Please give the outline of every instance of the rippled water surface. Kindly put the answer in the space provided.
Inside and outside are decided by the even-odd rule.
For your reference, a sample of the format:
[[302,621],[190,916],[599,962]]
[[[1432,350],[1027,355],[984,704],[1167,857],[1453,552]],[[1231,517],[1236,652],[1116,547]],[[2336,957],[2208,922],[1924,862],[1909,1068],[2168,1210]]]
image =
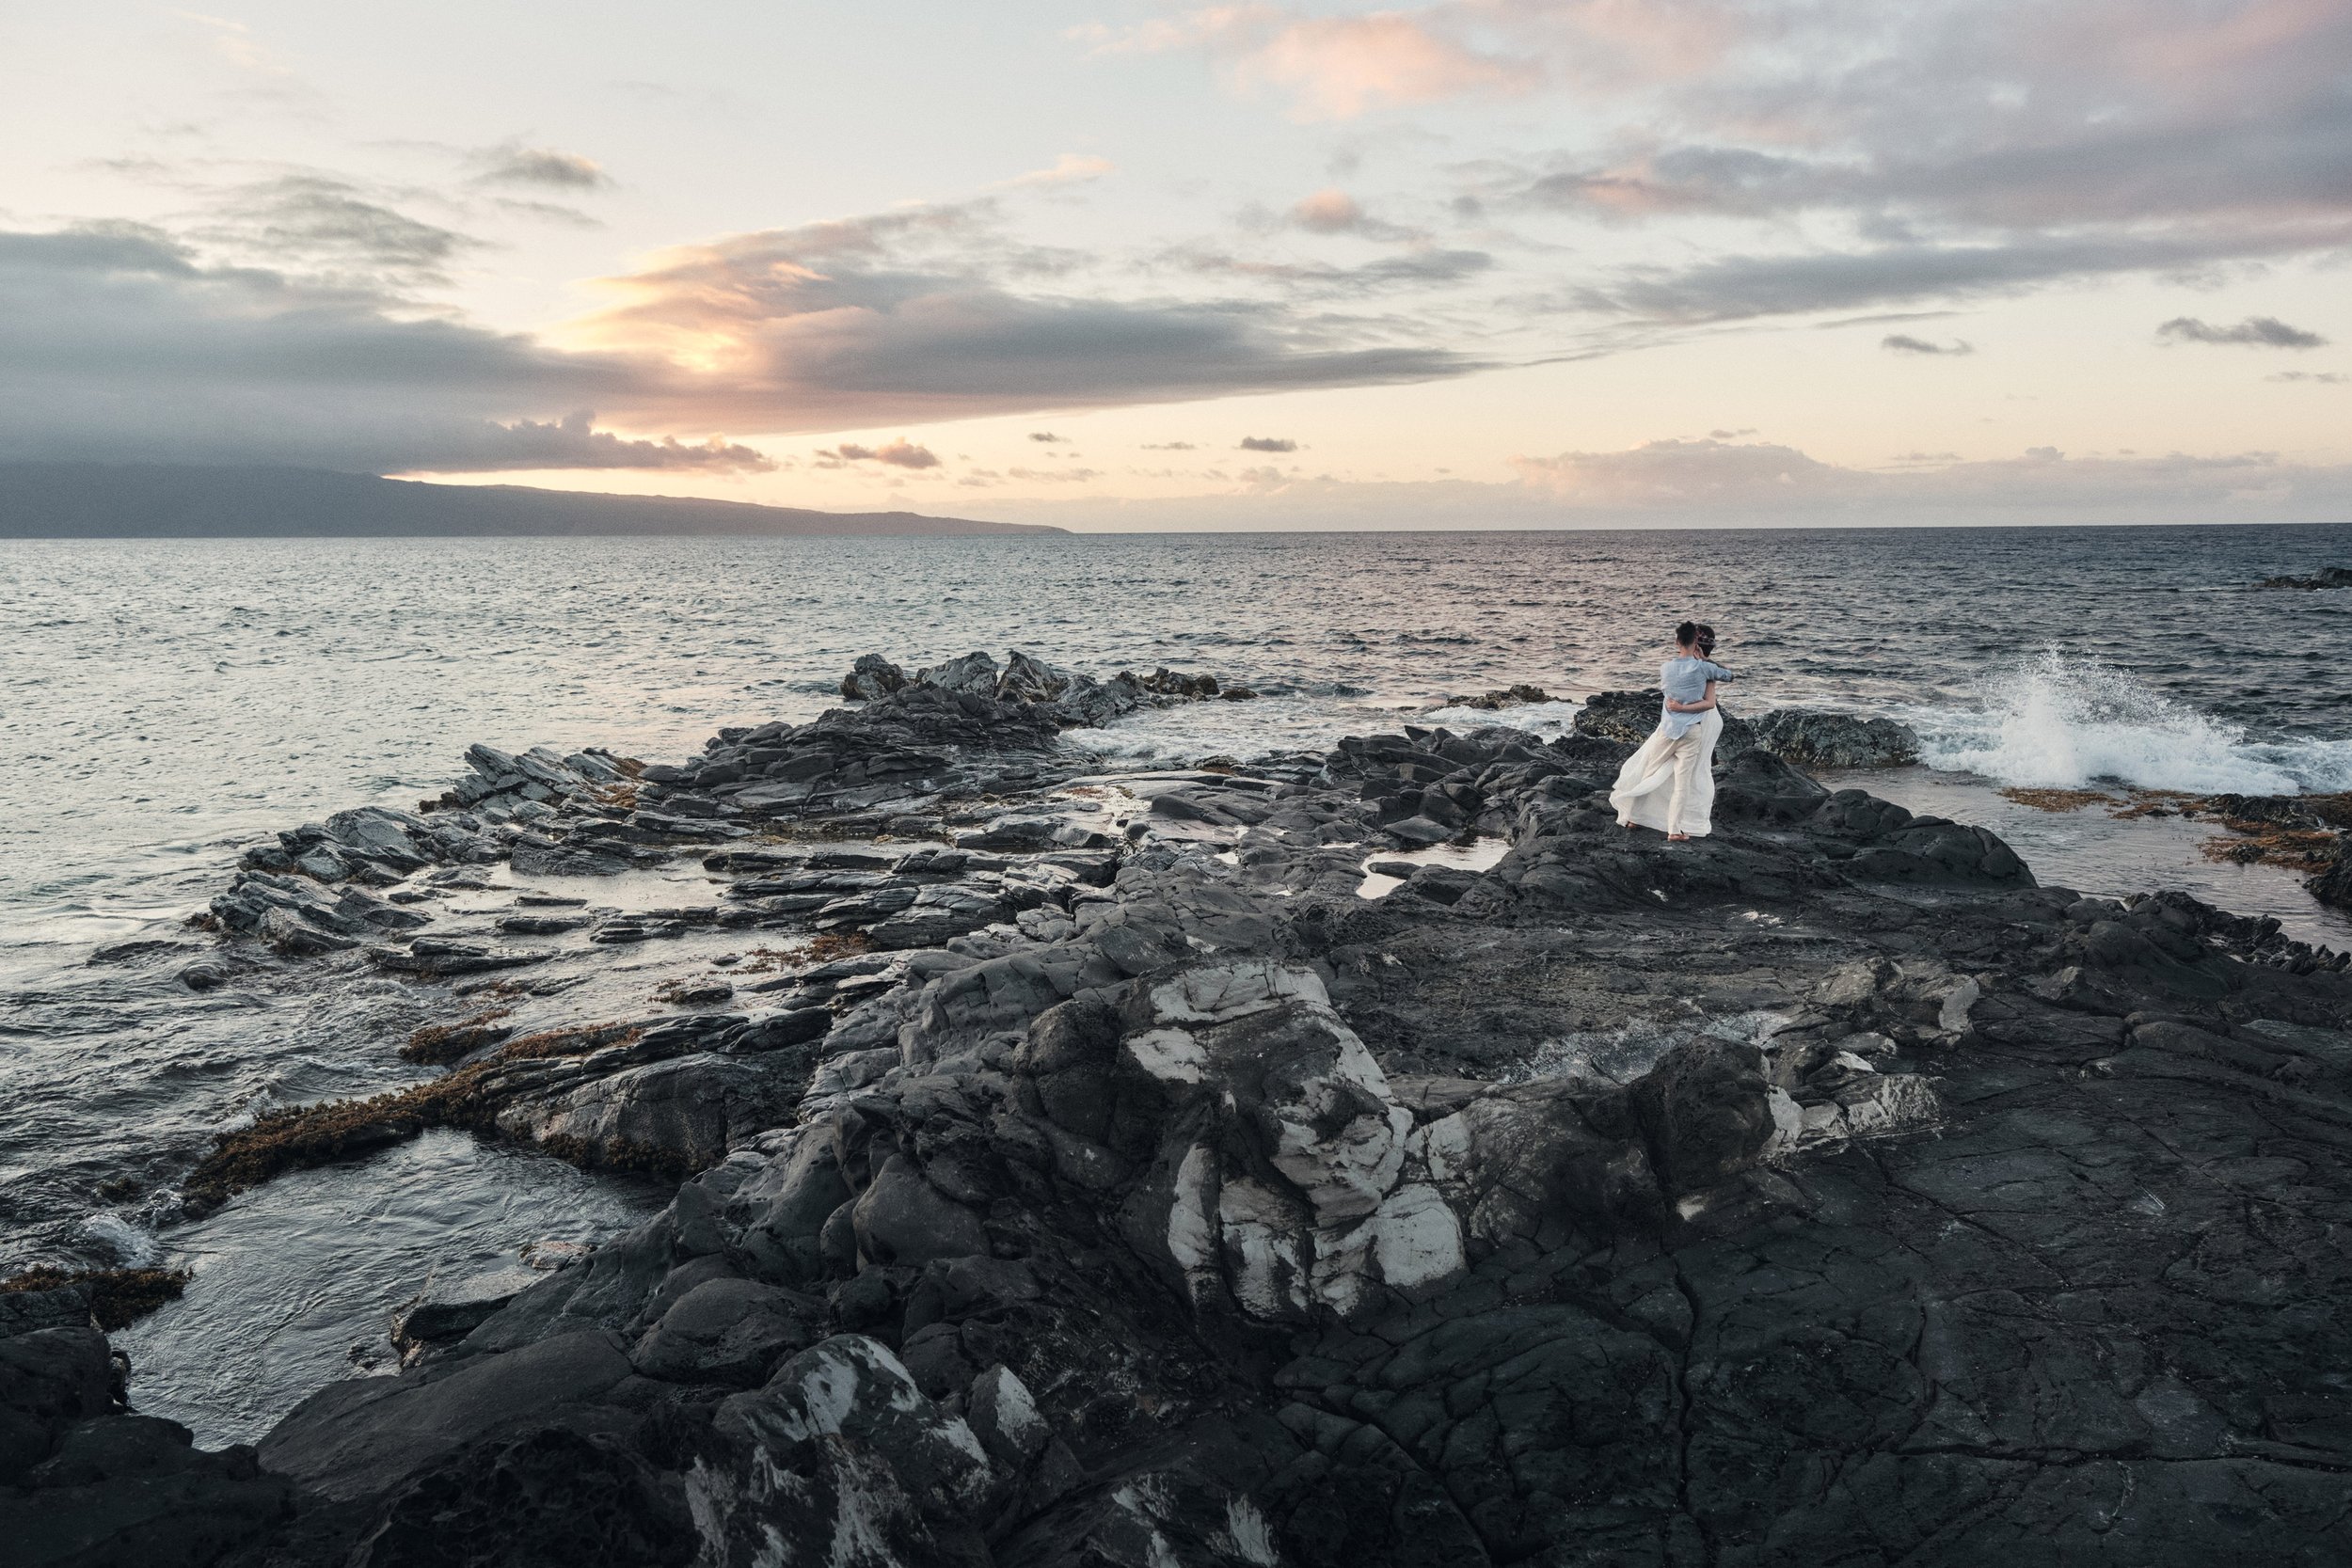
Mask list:
[[[425,1275],[508,1257],[525,1242],[609,1234],[660,1196],[448,1136],[249,1195],[198,1227],[172,1224],[172,1185],[215,1129],[255,1109],[406,1082],[388,1045],[426,1016],[420,992],[389,980],[314,987],[299,972],[198,998],[169,983],[169,954],[92,955],[128,942],[197,942],[178,922],[215,892],[245,842],[369,800],[408,804],[445,786],[468,743],[598,745],[657,760],[694,751],[717,725],[815,716],[855,655],[877,650],[908,664],[1015,646],[1097,674],[1163,664],[1209,672],[1266,695],[1138,716],[1089,739],[1118,752],[1181,759],[1326,744],[1489,688],[1533,682],[1564,701],[1503,717],[1556,730],[1588,691],[1651,682],[1664,628],[1686,614],[1712,621],[1742,682],[1735,710],[1804,704],[1894,714],[1922,731],[1931,767],[1864,781],[1885,795],[2003,832],[2047,880],[2108,893],[2175,884],[2343,946],[2352,935],[2283,872],[2207,863],[2193,825],[2029,813],[1993,793],[1997,784],[2280,791],[2352,788],[2352,594],[2253,590],[2263,577],[2352,562],[2352,527],[2198,530],[1075,537],[914,540],[12,542],[0,546],[0,1270],[40,1259],[112,1262],[167,1256],[199,1270],[189,1299],[133,1332],[141,1398],[214,1437],[252,1435]],[[257,1392],[255,1366],[290,1368]]]

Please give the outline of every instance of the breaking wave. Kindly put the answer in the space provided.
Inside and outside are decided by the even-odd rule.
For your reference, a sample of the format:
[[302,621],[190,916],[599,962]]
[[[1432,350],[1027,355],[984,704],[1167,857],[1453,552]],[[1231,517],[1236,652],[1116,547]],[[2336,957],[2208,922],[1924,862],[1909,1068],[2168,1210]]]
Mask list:
[[2124,670],[2051,650],[1987,677],[1979,708],[1919,710],[1903,715],[1922,736],[1922,760],[1934,768],[1977,773],[2008,786],[2078,787],[2096,783],[2199,793],[2292,794],[2352,788],[2352,741],[2252,738],[2245,730],[2157,691]]

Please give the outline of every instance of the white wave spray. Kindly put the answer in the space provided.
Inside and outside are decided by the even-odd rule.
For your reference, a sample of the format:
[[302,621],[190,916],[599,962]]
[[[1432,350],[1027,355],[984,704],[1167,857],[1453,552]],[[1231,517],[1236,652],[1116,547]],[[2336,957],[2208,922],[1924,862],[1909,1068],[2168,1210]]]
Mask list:
[[1903,715],[1922,736],[1922,760],[1934,768],[1979,773],[2006,786],[2078,787],[2096,783],[2201,793],[2288,794],[2352,788],[2352,742],[2296,738],[2265,739],[2165,695],[2122,670],[2051,649],[1986,678],[1979,709],[1923,709]]

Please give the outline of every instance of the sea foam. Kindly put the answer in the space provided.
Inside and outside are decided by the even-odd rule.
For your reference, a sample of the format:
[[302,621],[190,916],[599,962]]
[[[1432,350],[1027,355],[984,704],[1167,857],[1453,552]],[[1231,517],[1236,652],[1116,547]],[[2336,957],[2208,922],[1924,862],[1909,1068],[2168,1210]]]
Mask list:
[[1990,675],[1982,684],[1981,705],[1968,709],[1921,709],[1902,715],[1922,734],[1922,761],[1938,769],[1974,772],[2007,786],[2079,787],[2095,782],[2201,793],[2288,794],[2352,788],[2352,742],[2288,738],[2257,740],[2244,730],[2158,691],[2126,671],[2052,649]]
[[84,1217],[79,1227],[87,1240],[111,1251],[117,1266],[134,1268],[147,1267],[154,1263],[161,1252],[161,1243],[154,1232],[112,1212],[103,1212]]
[[1548,739],[1568,733],[1576,716],[1585,705],[1577,701],[1551,701],[1494,709],[1449,705],[1410,716],[1407,721],[1422,726],[1464,730],[1501,725],[1525,730]]

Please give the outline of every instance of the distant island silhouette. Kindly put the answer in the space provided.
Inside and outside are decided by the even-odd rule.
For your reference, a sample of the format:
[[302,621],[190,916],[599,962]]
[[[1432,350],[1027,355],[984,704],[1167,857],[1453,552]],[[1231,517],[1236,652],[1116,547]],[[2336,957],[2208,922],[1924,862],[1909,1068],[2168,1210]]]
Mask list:
[[693,498],[631,496],[503,485],[443,484],[299,467],[32,463],[0,465],[0,538],[482,536],[934,536],[1067,533],[1058,527],[931,516],[904,511],[840,513]]

